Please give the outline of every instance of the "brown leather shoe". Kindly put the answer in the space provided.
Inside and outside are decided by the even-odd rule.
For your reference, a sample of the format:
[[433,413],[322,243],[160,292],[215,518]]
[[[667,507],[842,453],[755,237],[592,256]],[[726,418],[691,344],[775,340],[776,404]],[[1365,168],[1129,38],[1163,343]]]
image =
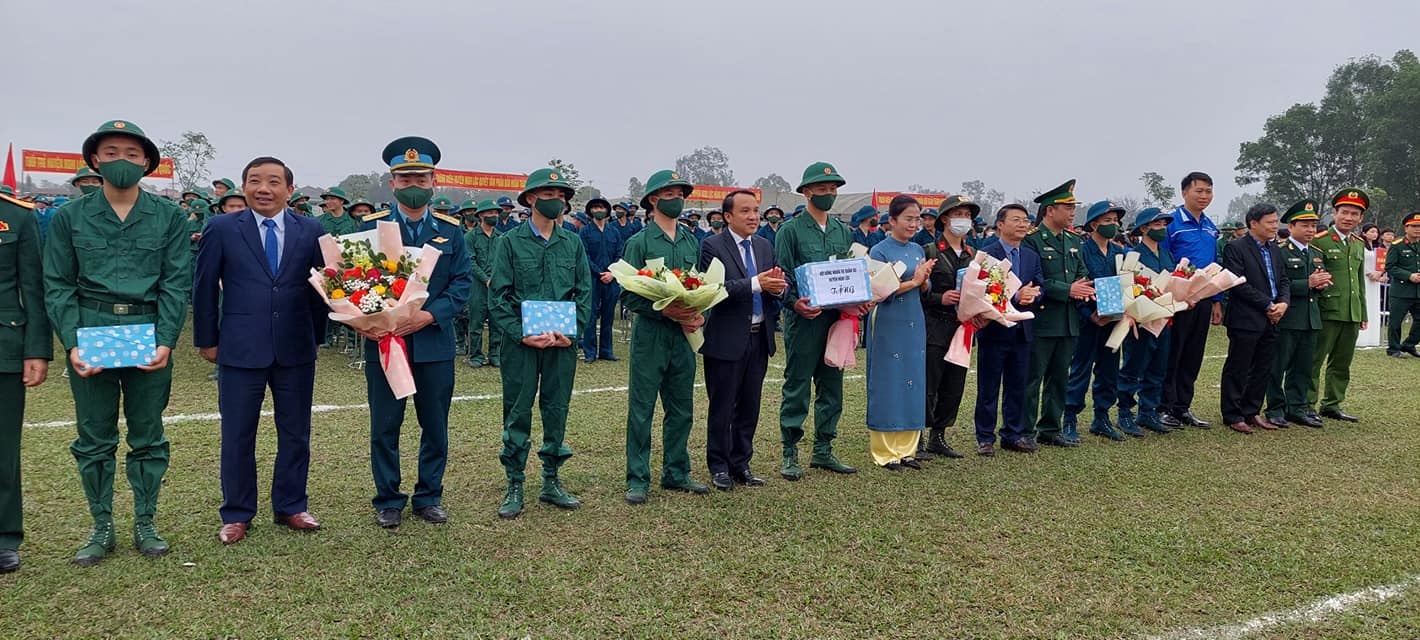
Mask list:
[[1236,422],[1228,425],[1230,429],[1243,434],[1251,434],[1255,432],[1244,422]]
[[1260,416],[1253,416],[1249,421],[1249,426],[1269,431],[1279,430],[1277,426],[1272,424]]
[[225,545],[230,545],[238,543],[246,537],[249,526],[249,523],[229,523],[223,525],[220,530],[218,536],[221,543]]
[[288,528],[299,531],[315,531],[320,529],[320,525],[308,511],[295,514],[287,515],[276,515],[274,519],[275,524],[288,527]]

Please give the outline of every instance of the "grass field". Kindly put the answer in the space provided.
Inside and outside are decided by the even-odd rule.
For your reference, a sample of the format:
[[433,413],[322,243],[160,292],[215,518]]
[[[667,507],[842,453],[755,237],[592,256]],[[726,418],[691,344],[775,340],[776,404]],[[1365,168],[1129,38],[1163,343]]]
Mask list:
[[[320,410],[314,417],[311,508],[325,529],[305,535],[277,529],[259,517],[247,541],[227,549],[218,543],[218,424],[211,416],[174,420],[168,427],[173,457],[157,519],[174,550],[166,559],[147,561],[130,547],[131,499],[121,469],[116,492],[120,550],[102,565],[84,570],[69,563],[91,524],[68,445],[73,435],[73,416],[68,382],[56,374],[29,398],[23,455],[27,530],[22,571],[0,578],[0,637],[212,637],[803,637],[1058,638],[1169,637],[1178,630],[1228,625],[1366,587],[1409,581],[1420,571],[1419,361],[1394,361],[1375,350],[1358,353],[1348,409],[1364,422],[1241,436],[1218,426],[1115,444],[1089,435],[1081,449],[927,463],[926,470],[895,473],[871,467],[863,424],[865,381],[850,377],[837,452],[862,472],[839,478],[817,470],[796,484],[778,479],[778,380],[768,382],[754,468],[769,485],[700,497],[653,491],[649,504],[632,508],[623,502],[626,361],[579,366],[568,434],[576,454],[563,469],[564,482],[586,505],[570,513],[531,503],[522,518],[506,523],[495,518],[503,488],[498,371],[459,367],[445,498],[452,522],[436,527],[410,518],[395,532],[380,530],[372,521],[367,414],[363,405],[364,378],[339,354],[323,351],[315,398]],[[1366,603],[1318,621],[1296,620],[1266,628],[1251,638],[1420,638],[1420,588],[1383,602]],[[180,349],[170,416],[216,413],[215,389],[192,348]],[[1224,336],[1214,333],[1194,409],[1215,422]],[[267,418],[258,447],[265,501],[274,442]],[[406,486],[411,486],[417,434],[411,405],[404,440]],[[703,417],[690,441],[696,477],[705,482]],[[970,430],[958,426],[948,437],[960,450],[971,450]],[[1181,637],[1240,637],[1225,628]],[[539,487],[534,466],[528,496]]]

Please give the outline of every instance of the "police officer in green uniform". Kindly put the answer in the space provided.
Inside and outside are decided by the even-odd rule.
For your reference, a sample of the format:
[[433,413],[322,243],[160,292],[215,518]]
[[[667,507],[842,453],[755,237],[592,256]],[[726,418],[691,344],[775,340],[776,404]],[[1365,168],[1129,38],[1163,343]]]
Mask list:
[[32,212],[34,205],[0,193],[0,270],[9,275],[0,279],[0,408],[0,473],[0,573],[10,573],[20,568],[19,546],[23,539],[23,524],[20,450],[26,389],[36,387],[45,381],[53,352],[48,319],[45,314],[40,240],[37,222]]
[[[128,452],[124,466],[133,491],[135,547],[149,558],[167,554],[169,545],[160,537],[154,523],[159,492],[169,459],[169,444],[164,434],[162,415],[168,403],[172,378],[170,355],[183,326],[192,283],[187,222],[179,206],[139,188],[139,180],[159,167],[158,148],[137,125],[121,119],[105,123],[83,143],[84,160],[104,177],[104,190],[65,205],[56,215],[44,253],[45,304],[50,320],[68,357],[69,379],[75,403],[78,436],[71,447],[94,522],[92,534],[73,560],[80,565],[98,564],[116,545],[112,508],[120,403],[126,420]],[[156,355],[147,366],[109,370],[88,365],[77,350],[77,328],[155,323]]]
[[[1390,278],[1389,299],[1388,355],[1403,358],[1407,355],[1420,358],[1417,346],[1420,342],[1420,212],[1411,212],[1402,219],[1404,236],[1393,243],[1388,249],[1386,256],[1386,270]],[[1411,328],[1405,340],[1401,340],[1402,325],[1407,314],[1411,317]]]
[[1070,362],[1079,330],[1080,316],[1077,309],[1079,302],[1093,299],[1094,289],[1090,280],[1085,279],[1086,269],[1082,256],[1080,238],[1070,230],[1078,203],[1073,192],[1076,181],[1072,179],[1034,199],[1038,207],[1037,230],[1026,237],[1022,244],[1039,254],[1044,280],[1042,291],[1043,299],[1035,311],[1033,326],[1034,335],[1026,391],[1024,421],[1027,428],[1034,426],[1038,443],[1061,447],[1073,447],[1080,443],[1076,424],[1072,421],[1061,423],[1065,415],[1066,385]]
[[339,236],[356,232],[360,224],[349,213],[347,209],[351,201],[340,187],[333,187],[321,194],[323,200],[322,207],[325,213],[319,220],[325,232],[333,236]]
[[[523,511],[523,486],[530,443],[533,402],[538,399],[544,440],[538,454],[542,462],[543,485],[538,501],[565,509],[576,509],[581,503],[561,487],[558,470],[573,452],[564,442],[569,404],[576,370],[577,352],[572,336],[556,332],[525,336],[520,305],[525,301],[568,301],[576,303],[577,328],[585,325],[590,316],[591,277],[585,251],[578,238],[555,223],[575,191],[564,175],[549,167],[530,173],[518,203],[534,208],[535,217],[494,242],[487,306],[495,329],[506,341],[501,373],[503,401],[503,446],[499,457],[508,478],[505,497],[497,515],[505,519],[516,518]],[[495,223],[498,207],[491,199],[480,206]]]
[[71,179],[69,183],[79,189],[83,195],[88,195],[101,189],[103,184],[102,177],[86,166],[79,168]]
[[[811,399],[813,403],[815,435],[810,466],[841,474],[855,474],[857,469],[838,461],[831,448],[843,409],[843,370],[823,363],[829,329],[839,318],[839,312],[811,306],[809,298],[801,295],[795,272],[800,265],[849,256],[853,238],[849,227],[828,214],[835,203],[838,189],[846,183],[834,166],[823,161],[807,166],[796,190],[807,198],[806,215],[797,215],[781,224],[776,235],[776,258],[789,284],[782,299],[794,302],[783,311],[786,360],[780,416],[781,440],[783,447],[781,476],[790,481],[800,480],[804,474],[798,458],[798,444],[803,437]],[[866,315],[873,305],[864,304],[842,311],[859,316]],[[810,396],[816,390],[817,398]]]
[[1325,271],[1323,254],[1310,245],[1317,232],[1320,205],[1312,200],[1302,200],[1291,206],[1282,217],[1290,232],[1290,237],[1277,243],[1287,280],[1290,285],[1290,304],[1278,324],[1278,339],[1267,391],[1265,417],[1271,424],[1281,427],[1289,426],[1292,422],[1319,429],[1324,424],[1312,411],[1307,400],[1313,381],[1311,370],[1317,338],[1323,325],[1317,298],[1331,284],[1331,275]]
[[[705,324],[703,315],[676,302],[660,310],[654,309],[650,300],[625,290],[620,293],[621,304],[635,314],[631,335],[626,452],[628,489],[624,497],[629,504],[644,504],[651,479],[650,459],[652,422],[657,396],[661,398],[664,414],[662,488],[699,494],[708,493],[708,487],[690,477],[689,435],[693,424],[693,388],[697,362],[685,334]],[[643,230],[628,240],[622,259],[636,269],[642,269],[651,258],[662,258],[666,269],[695,269],[699,259],[699,242],[690,229],[676,222],[694,186],[672,170],[660,170],[648,178],[641,206],[654,213]]]
[[[1345,400],[1358,332],[1367,326],[1364,268],[1365,244],[1362,238],[1354,232],[1369,205],[1369,196],[1357,187],[1340,190],[1332,199],[1333,215],[1333,228],[1315,238],[1311,246],[1322,252],[1324,269],[1332,275],[1332,285],[1322,292],[1319,304],[1322,324],[1312,365],[1313,384],[1308,395],[1308,406],[1315,406],[1320,396],[1319,413],[1321,417],[1350,422],[1359,422],[1358,418],[1342,411],[1340,405]],[[1323,367],[1325,371],[1325,392],[1320,391]]]
[[440,253],[428,283],[428,296],[420,312],[394,329],[390,335],[402,337],[417,391],[413,398],[421,431],[417,479],[412,498],[400,491],[400,432],[406,414],[406,399],[395,399],[380,364],[379,341],[386,336],[365,333],[365,371],[371,419],[371,468],[377,495],[372,499],[378,525],[385,528],[399,527],[406,502],[411,503],[415,517],[437,525],[447,521],[448,513],[441,505],[444,473],[448,456],[448,419],[454,384],[455,335],[454,318],[467,303],[472,280],[471,264],[457,218],[431,212],[428,206],[433,195],[435,167],[441,155],[437,146],[428,139],[412,136],[398,139],[387,145],[381,157],[390,166],[390,186],[399,205],[394,209],[363,216],[361,230],[375,229],[380,220],[397,222],[405,247],[434,246]]
[[[493,199],[485,199],[471,207],[471,215],[479,221],[477,225],[464,235],[465,244],[472,259],[472,273],[473,281],[467,309],[468,317],[469,366],[476,369],[490,363],[495,368],[500,366],[501,332],[490,322],[489,289],[493,276],[493,259],[496,242],[503,234],[496,230],[502,209]],[[485,361],[482,338],[486,321],[489,327],[488,353]]]

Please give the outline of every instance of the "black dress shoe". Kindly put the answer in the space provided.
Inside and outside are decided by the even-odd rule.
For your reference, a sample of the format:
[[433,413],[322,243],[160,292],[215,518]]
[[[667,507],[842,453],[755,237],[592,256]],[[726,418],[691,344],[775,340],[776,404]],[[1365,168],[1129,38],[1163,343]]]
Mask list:
[[1307,410],[1306,417],[1310,419],[1319,423],[1321,422],[1321,417],[1316,411],[1312,410]]
[[1283,417],[1278,416],[1276,417],[1268,417],[1267,422],[1279,428],[1288,428],[1291,426],[1288,420]]
[[1402,347],[1401,351],[1413,357],[1420,358],[1420,351],[1413,347],[1407,349]]
[[1338,409],[1328,409],[1320,412],[1321,417],[1355,423],[1359,422],[1359,418],[1345,413]]
[[912,457],[904,457],[901,461],[902,466],[916,470],[922,470],[922,464]]
[[1157,415],[1157,419],[1159,424],[1169,429],[1176,429],[1182,426],[1182,423],[1177,418],[1170,414],[1165,412],[1159,412]]
[[[1074,448],[1079,444],[1069,440],[1059,433],[1039,440],[1039,444],[1064,448]],[[1003,448],[1014,450],[1014,448],[1003,443]]]
[[615,362],[620,359],[612,355],[608,355],[602,356],[598,355],[597,359],[606,361],[611,362]]
[[383,509],[377,511],[375,519],[377,524],[381,527],[387,529],[399,527],[402,521],[402,509]]
[[737,484],[755,487],[763,486],[766,484],[765,480],[756,476],[747,469],[742,471],[732,474],[733,479]]
[[898,471],[902,470],[903,466],[898,462],[890,462],[882,466],[884,469],[892,471]]
[[1323,422],[1318,418],[1310,415],[1302,416],[1290,415],[1285,418],[1292,422],[1313,428],[1323,428]]
[[1176,416],[1181,423],[1198,428],[1202,428],[1206,429],[1211,427],[1212,424],[1199,418],[1186,409],[1184,412]]
[[728,473],[724,472],[713,473],[711,485],[715,488],[722,491],[729,491],[734,489],[734,482]]
[[414,515],[432,524],[445,524],[448,520],[448,513],[439,505],[431,505],[413,510]]
[[21,567],[21,560],[18,552],[14,550],[0,550],[0,574],[11,573],[17,570]]

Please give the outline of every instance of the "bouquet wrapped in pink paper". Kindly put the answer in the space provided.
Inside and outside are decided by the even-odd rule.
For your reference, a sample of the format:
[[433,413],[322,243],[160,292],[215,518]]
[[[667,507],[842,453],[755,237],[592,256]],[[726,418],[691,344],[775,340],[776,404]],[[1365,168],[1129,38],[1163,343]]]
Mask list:
[[823,361],[826,365],[845,370],[856,366],[856,348],[858,343],[859,317],[845,312],[840,312],[840,318],[829,329]]
[[365,332],[386,335],[378,342],[380,364],[395,398],[406,398],[416,392],[404,339],[389,333],[401,322],[420,310],[428,296],[427,286],[429,277],[438,262],[439,250],[429,245],[419,248],[403,246],[398,223],[381,221],[374,230],[344,235],[338,239],[328,234],[319,239],[325,268],[312,270],[308,280],[323,297],[331,311],[328,318]]
[[1122,295],[1125,311],[1123,319],[1115,324],[1106,342],[1106,346],[1112,350],[1118,350],[1126,336],[1132,332],[1137,337],[1138,328],[1142,327],[1156,337],[1160,335],[1175,314],[1188,308],[1188,303],[1176,301],[1174,295],[1164,290],[1174,276],[1170,273],[1157,273],[1140,264],[1138,252],[1116,256],[1117,273],[1122,277]]
[[1232,273],[1216,263],[1210,264],[1202,268],[1198,268],[1190,264],[1187,258],[1182,258],[1167,280],[1164,289],[1167,293],[1172,293],[1175,299],[1194,305],[1231,288],[1242,284],[1246,281],[1244,277]]
[[999,260],[983,252],[978,252],[965,269],[961,285],[961,295],[957,307],[958,319],[961,323],[952,339],[944,359],[963,367],[969,367],[972,344],[976,327],[972,320],[983,319],[1010,327],[1021,321],[1034,318],[1033,312],[1016,310],[1011,300],[1023,285],[1011,270],[1012,264],[1007,260]]

